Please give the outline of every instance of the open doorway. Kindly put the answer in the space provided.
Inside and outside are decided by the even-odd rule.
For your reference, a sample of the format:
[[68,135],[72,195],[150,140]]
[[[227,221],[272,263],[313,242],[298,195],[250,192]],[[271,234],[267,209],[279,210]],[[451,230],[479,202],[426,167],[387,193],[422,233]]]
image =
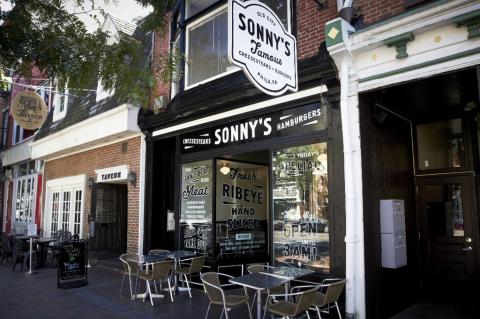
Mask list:
[[[360,96],[360,111],[363,171],[364,188],[365,237],[366,270],[367,290],[367,307],[376,311],[378,317],[387,317],[420,300],[469,300],[471,289],[478,281],[479,247],[478,184],[479,160],[480,112],[477,68],[468,69],[383,89]],[[405,202],[405,221],[407,252],[407,264],[397,268],[382,267],[379,204],[380,199],[399,199]]]

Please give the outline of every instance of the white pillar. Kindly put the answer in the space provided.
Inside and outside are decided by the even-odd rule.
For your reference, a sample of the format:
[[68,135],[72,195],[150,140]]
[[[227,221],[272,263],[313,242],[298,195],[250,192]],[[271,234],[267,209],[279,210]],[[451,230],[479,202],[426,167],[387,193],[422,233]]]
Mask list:
[[354,69],[349,55],[345,54],[342,60],[340,70],[341,92],[341,98],[340,103],[343,137],[344,157],[345,191],[346,233],[345,239],[346,247],[346,277],[347,281],[346,290],[346,309],[347,317],[354,318],[365,318],[365,274],[363,229],[363,202],[362,179],[361,147],[360,134],[357,83]]
[[143,255],[144,237],[145,201],[145,183],[146,161],[146,146],[145,135],[142,133],[140,137],[141,141],[140,150],[140,159],[139,188],[140,186],[139,193],[139,212],[138,233],[138,253]]

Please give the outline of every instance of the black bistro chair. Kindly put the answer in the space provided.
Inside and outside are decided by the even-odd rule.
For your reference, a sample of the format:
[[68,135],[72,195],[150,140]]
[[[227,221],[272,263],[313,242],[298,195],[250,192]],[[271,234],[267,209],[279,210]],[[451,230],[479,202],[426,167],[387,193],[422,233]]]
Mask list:
[[5,233],[1,233],[0,238],[0,253],[1,255],[0,260],[0,264],[3,264],[3,260],[6,259],[8,260],[10,257],[10,262],[12,262],[12,244],[11,237],[10,237]]
[[15,270],[17,264],[20,263],[21,267],[20,271],[23,271],[23,267],[26,266],[29,260],[29,249],[26,243],[21,239],[17,237],[13,237],[13,242],[12,263],[12,270]]

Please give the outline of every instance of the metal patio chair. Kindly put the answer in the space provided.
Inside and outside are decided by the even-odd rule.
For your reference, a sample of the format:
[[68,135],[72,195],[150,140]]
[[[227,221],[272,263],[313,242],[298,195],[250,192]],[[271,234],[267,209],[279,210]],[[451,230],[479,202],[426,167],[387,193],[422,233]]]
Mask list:
[[[263,318],[265,318],[267,312],[287,318],[292,318],[305,311],[307,318],[311,319],[308,310],[311,305],[316,292],[320,289],[321,285],[306,285],[304,286],[297,286],[293,288],[290,293],[282,294],[269,295],[264,310]],[[276,299],[277,303],[271,303],[271,299]]]
[[155,287],[155,291],[157,291],[156,287],[155,282],[167,282],[171,301],[173,304],[173,296],[170,278],[173,266],[173,260],[166,260],[168,261],[154,262],[156,263],[147,264],[147,270],[139,273],[139,278],[145,280],[148,293],[152,307],[153,305],[154,307],[152,293],[150,284],[154,283]]
[[342,317],[338,304],[338,299],[339,299],[344,288],[346,283],[346,279],[338,278],[330,278],[322,281],[320,291],[316,292],[313,299],[311,306],[316,310],[319,318],[321,318],[321,312],[327,313],[329,314],[331,308],[336,308],[339,318],[341,319]]
[[0,246],[0,251],[1,255],[0,260],[0,264],[3,264],[3,260],[6,259],[8,263],[8,258],[10,258],[10,262],[12,262],[12,243],[11,238],[7,234],[2,232],[0,236],[0,241],[1,239]]
[[[258,273],[265,270],[274,268],[275,267],[265,264],[252,264],[247,267],[247,272],[250,274],[254,273]],[[262,292],[267,294],[267,296],[271,294],[282,294],[286,292],[285,286],[281,285],[283,286],[279,286],[268,289],[265,291],[260,292],[261,294]],[[256,298],[258,298],[258,295],[259,291],[256,291],[252,301],[252,310],[254,306]]]
[[[128,254],[122,254],[119,258],[122,263],[124,269],[123,274],[122,283],[120,291],[120,294],[122,294],[125,278],[126,277],[128,277],[130,293],[130,297],[132,301],[134,298],[134,289],[135,291],[138,284],[138,277],[137,277],[139,270],[139,265],[136,263],[128,260],[129,257],[134,257],[137,255],[135,254],[130,254],[126,253]],[[132,286],[132,282],[134,278],[135,280],[135,284],[136,285]]]
[[217,305],[223,306],[222,317],[225,312],[225,318],[228,319],[228,312],[229,308],[231,308],[245,304],[246,303],[249,314],[250,319],[252,319],[251,311],[249,304],[249,299],[246,288],[244,286],[244,294],[225,294],[225,293],[220,282],[220,277],[229,278],[227,279],[233,278],[232,276],[225,274],[213,272],[208,272],[201,275],[201,279],[206,293],[209,300],[209,303],[205,317],[205,319],[207,318],[212,304]]
[[198,256],[200,257],[189,258],[191,259],[182,260],[182,263],[189,260],[190,262],[186,267],[182,267],[174,272],[178,275],[183,277],[187,285],[188,290],[190,298],[192,298],[191,291],[191,286],[190,288],[191,283],[192,275],[201,275],[202,268],[206,258],[206,256]]

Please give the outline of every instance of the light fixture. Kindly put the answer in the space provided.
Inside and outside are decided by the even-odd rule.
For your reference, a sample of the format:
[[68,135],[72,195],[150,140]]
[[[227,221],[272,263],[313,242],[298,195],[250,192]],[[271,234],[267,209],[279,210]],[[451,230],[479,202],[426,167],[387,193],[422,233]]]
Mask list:
[[136,185],[136,173],[133,171],[129,171],[128,175],[127,176],[128,183],[129,181],[131,185],[134,186]]
[[220,168],[220,172],[225,175],[229,174],[230,172],[230,170],[228,162],[224,162],[222,167]]

